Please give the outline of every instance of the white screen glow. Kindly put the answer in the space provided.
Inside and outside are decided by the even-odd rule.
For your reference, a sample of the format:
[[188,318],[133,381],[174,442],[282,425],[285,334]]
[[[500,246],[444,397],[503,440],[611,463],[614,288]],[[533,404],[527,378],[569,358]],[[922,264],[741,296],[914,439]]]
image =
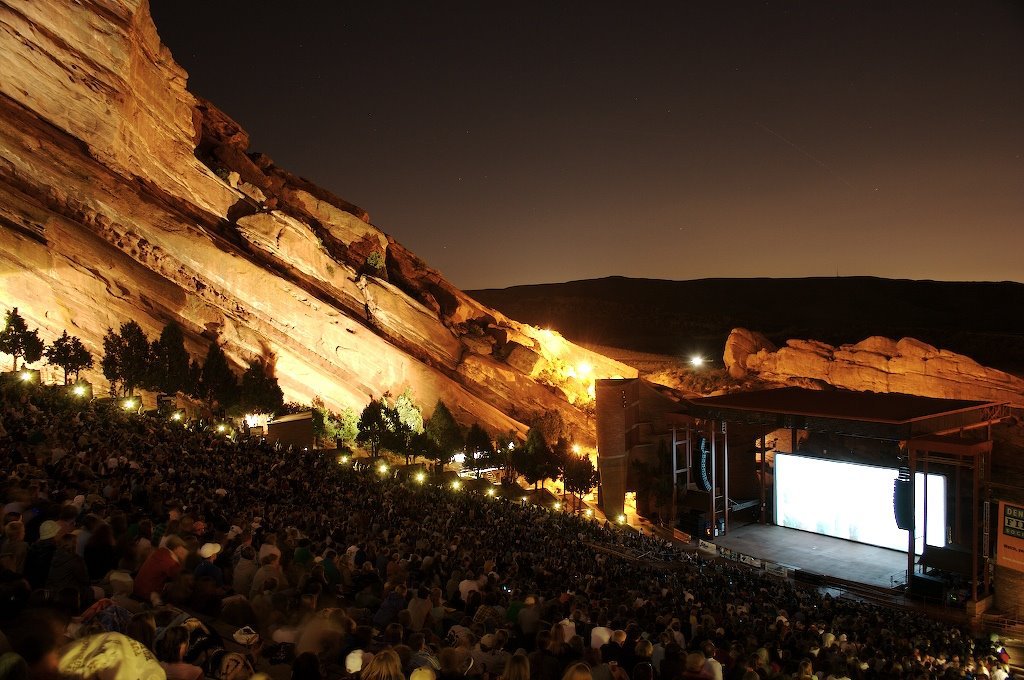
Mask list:
[[[899,472],[895,469],[877,467],[782,454],[776,454],[775,459],[776,524],[835,537],[902,551],[907,551],[907,531],[897,528],[893,508],[893,483]],[[945,476],[930,474],[928,478],[928,519],[927,532],[929,545],[945,546],[946,483]],[[917,538],[915,552],[920,555],[923,545],[924,489],[924,473],[916,473],[915,488]]]

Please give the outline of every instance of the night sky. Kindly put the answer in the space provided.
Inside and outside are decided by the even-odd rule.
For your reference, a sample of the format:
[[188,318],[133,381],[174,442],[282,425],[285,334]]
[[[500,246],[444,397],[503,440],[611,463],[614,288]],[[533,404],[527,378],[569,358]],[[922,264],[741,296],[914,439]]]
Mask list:
[[672,279],[713,277],[874,275],[893,278],[1024,281],[1024,3],[981,0],[697,2],[365,2],[150,0],[160,36],[190,75],[189,89],[217,104],[251,133],[253,149],[369,211],[373,222],[465,289],[620,275]]

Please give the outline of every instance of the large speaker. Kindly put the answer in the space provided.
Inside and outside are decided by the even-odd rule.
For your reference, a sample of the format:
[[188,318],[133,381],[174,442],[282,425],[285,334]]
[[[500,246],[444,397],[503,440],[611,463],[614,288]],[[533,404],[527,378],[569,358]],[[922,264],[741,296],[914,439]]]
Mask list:
[[945,583],[940,579],[930,575],[912,574],[909,585],[910,592],[912,596],[925,599],[937,601],[942,601],[945,596]]
[[894,482],[893,504],[896,523],[900,530],[915,530],[915,518],[913,492],[913,480],[909,478],[909,470],[901,469],[898,477]]

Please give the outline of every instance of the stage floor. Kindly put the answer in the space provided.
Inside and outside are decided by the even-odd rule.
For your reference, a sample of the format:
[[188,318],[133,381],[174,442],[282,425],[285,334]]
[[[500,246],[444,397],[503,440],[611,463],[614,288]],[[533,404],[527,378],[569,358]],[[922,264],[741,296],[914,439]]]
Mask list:
[[876,547],[789,528],[755,523],[732,528],[728,535],[713,539],[716,544],[753,557],[816,573],[886,588],[891,587],[894,574],[902,582],[905,578],[907,562],[906,553]]

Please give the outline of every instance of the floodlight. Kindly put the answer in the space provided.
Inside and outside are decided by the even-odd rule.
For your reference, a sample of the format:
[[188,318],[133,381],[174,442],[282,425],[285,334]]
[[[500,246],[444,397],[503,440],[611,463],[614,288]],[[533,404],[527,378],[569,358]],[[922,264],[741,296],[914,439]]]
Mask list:
[[554,510],[560,510],[561,508],[561,503],[559,502],[555,502],[553,506]]
[[454,480],[451,485],[454,490],[458,490],[461,488],[462,484],[460,480]]
[[617,518],[618,523],[623,524],[626,522],[626,515],[624,514],[620,514]]
[[699,355],[693,355],[690,359],[690,363],[692,367],[697,368],[701,367],[705,361],[703,357]]
[[425,473],[421,471],[422,472],[418,472],[415,476],[415,481],[421,484],[425,481],[426,477]]
[[22,371],[20,374],[20,379],[24,382],[30,382],[33,376],[32,372],[28,371]]
[[72,390],[73,394],[80,397],[85,395],[87,390],[83,385],[75,385]]

